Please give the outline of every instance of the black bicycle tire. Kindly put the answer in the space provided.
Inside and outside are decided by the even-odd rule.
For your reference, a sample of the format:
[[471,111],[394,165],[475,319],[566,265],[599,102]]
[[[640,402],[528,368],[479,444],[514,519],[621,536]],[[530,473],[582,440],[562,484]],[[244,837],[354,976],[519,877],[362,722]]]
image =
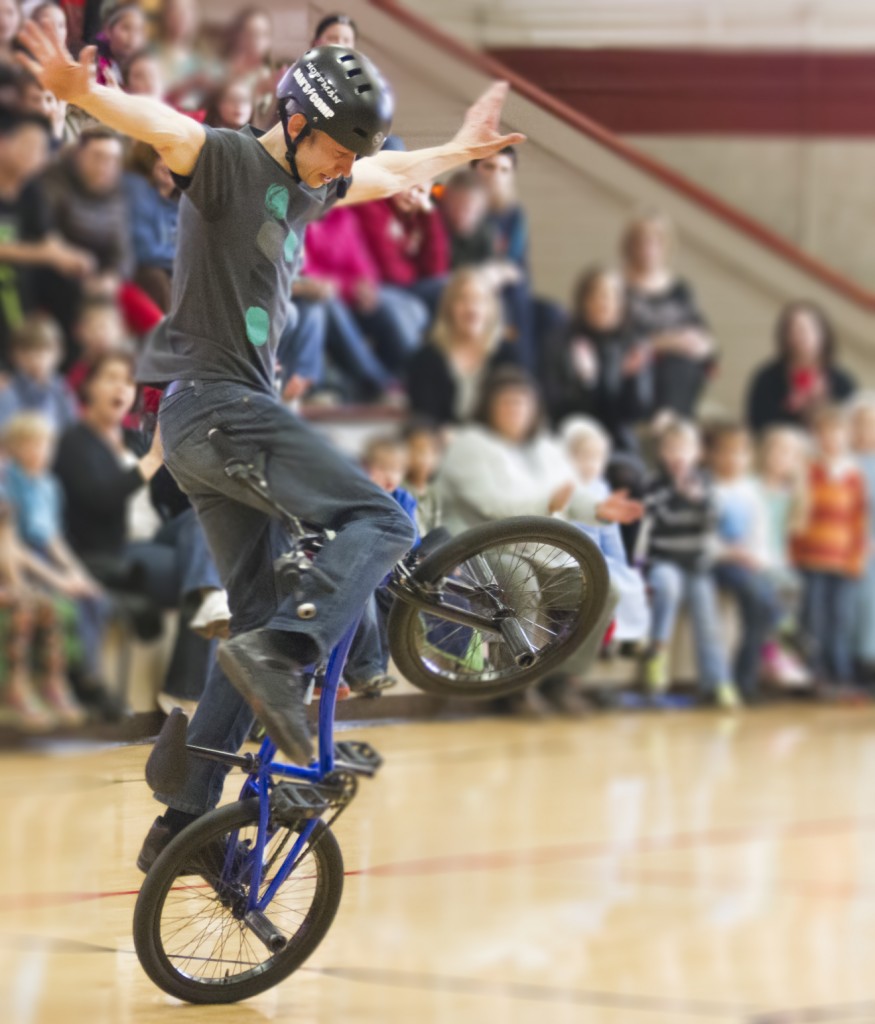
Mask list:
[[326,934],[336,914],[342,894],[344,876],[342,855],[334,834],[321,821],[317,826],[318,841],[312,850],[320,873],[313,902],[299,929],[281,952],[275,955],[275,963],[254,977],[218,984],[206,984],[185,977],[175,970],[161,947],[160,934],[161,912],[168,892],[180,873],[180,866],[191,862],[192,856],[214,837],[258,822],[259,800],[252,798],[227,805],[204,815],[173,839],[161,853],[147,875],[136,901],[133,921],[135,950],[144,971],[157,986],[174,997],[196,1004],[224,1004],[251,998],[280,983],[298,968],[315,950]]
[[576,627],[561,644],[530,668],[520,668],[512,678],[478,685],[472,682],[456,685],[430,670],[417,655],[409,633],[416,624],[419,608],[397,596],[391,610],[387,627],[390,652],[397,668],[404,678],[422,691],[443,697],[481,699],[490,699],[509,695],[543,678],[556,670],[588,637],[602,612],[609,595],[609,578],[606,563],[597,546],[581,530],[561,520],[538,516],[518,516],[476,526],[454,537],[425,558],[413,571],[415,581],[431,584],[449,573],[454,567],[493,545],[534,540],[557,544],[573,555],[588,570],[592,599]]

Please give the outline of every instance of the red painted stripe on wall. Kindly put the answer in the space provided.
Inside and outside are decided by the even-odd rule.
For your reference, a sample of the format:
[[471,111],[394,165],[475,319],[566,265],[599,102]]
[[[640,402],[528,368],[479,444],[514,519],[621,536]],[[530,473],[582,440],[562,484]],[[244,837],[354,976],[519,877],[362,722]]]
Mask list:
[[875,54],[798,52],[721,52],[685,50],[593,50],[549,48],[506,48],[491,50],[492,55],[578,111],[617,132],[629,134],[720,134],[818,136],[875,136]]

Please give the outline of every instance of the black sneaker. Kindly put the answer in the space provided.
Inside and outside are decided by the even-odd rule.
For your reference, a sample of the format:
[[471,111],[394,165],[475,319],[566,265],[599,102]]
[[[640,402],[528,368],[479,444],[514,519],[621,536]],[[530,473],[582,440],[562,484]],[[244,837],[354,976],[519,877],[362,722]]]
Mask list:
[[[224,839],[218,838],[209,842],[194,856],[191,864],[182,869],[180,875],[199,875],[208,880],[219,877],[225,864],[226,845]],[[179,832],[166,824],[159,816],[151,827],[145,838],[136,862],[137,867],[142,873],[147,873],[165,848]],[[244,844],[238,844],[238,856],[245,851]]]
[[159,816],[154,822],[146,836],[136,861],[137,868],[144,874],[148,872],[161,852],[178,833],[171,829]]
[[240,634],[219,646],[218,661],[228,678],[263,723],[267,732],[287,757],[297,764],[306,765],[313,759],[314,753],[304,700],[307,687],[301,676],[301,666],[278,650],[268,630],[260,629]]

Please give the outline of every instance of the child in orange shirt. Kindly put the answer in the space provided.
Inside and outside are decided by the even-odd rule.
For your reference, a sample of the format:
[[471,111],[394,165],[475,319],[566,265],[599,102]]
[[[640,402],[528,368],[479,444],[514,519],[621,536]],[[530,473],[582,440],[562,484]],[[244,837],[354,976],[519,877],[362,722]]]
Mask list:
[[819,681],[846,685],[853,681],[853,646],[855,585],[864,568],[868,541],[867,501],[864,477],[851,454],[849,421],[842,409],[827,407],[814,418],[815,453],[808,469],[808,513],[805,521],[792,538],[793,561],[802,574],[804,587],[802,625],[812,645],[812,668]]

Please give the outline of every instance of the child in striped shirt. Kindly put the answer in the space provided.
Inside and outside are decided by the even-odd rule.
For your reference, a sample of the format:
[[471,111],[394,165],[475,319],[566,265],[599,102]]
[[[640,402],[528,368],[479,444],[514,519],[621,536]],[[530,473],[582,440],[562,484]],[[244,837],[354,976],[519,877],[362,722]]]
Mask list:
[[845,410],[826,406],[814,419],[815,452],[808,468],[808,504],[806,520],[792,538],[792,557],[803,578],[802,625],[812,645],[811,668],[822,683],[842,685],[853,681],[853,642],[856,582],[863,572],[868,548],[868,514],[865,480],[851,453],[849,422]]
[[689,421],[675,420],[661,434],[659,445],[659,470],[647,487],[644,498],[645,520],[640,534],[637,554],[646,558],[652,604],[651,649],[645,668],[645,683],[652,694],[659,697],[669,686],[668,652],[681,604],[686,604],[692,620],[699,677],[703,688],[722,708],[733,709],[739,704],[738,692],[730,675],[725,648],[720,632],[715,585],[712,573],[716,544],[717,513],[712,485],[701,468],[702,448],[699,430]]

